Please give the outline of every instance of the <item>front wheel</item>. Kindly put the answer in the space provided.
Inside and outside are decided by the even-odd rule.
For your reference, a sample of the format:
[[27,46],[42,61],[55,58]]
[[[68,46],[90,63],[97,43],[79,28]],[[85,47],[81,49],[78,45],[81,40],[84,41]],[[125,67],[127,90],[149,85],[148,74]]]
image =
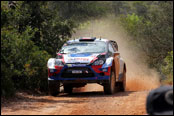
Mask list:
[[49,94],[53,96],[55,96],[59,94],[60,90],[60,82],[58,81],[53,81],[55,80],[50,81],[50,79],[48,82]]
[[70,85],[64,85],[64,92],[67,93],[71,94],[73,90],[73,87]]
[[105,94],[114,94],[115,92],[115,86],[116,80],[114,71],[112,71],[110,75],[110,79],[108,83],[104,85],[104,90]]

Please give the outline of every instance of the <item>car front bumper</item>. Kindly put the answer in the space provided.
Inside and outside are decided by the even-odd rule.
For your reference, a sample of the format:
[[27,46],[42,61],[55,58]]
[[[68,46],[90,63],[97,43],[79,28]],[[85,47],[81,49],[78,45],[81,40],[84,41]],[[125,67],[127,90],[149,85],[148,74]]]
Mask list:
[[[102,69],[102,65],[100,66],[70,66],[66,65],[63,67],[55,67],[55,69],[48,69],[48,80],[57,80],[64,83],[103,83],[108,81],[109,80],[111,67],[103,68]],[[82,73],[80,74],[73,74],[68,71],[73,70],[78,70],[76,69],[81,70],[82,70]]]

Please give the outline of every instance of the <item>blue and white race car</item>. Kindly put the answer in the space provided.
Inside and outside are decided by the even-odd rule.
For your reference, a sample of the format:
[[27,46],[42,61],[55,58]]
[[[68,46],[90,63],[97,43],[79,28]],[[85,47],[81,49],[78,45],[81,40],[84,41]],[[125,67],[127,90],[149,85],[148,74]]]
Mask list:
[[74,87],[82,87],[86,85],[88,83],[97,83],[103,86],[104,88],[104,92],[107,94],[113,94],[118,86],[120,90],[124,91],[126,86],[126,65],[124,61],[120,56],[120,54],[118,51],[118,46],[116,42],[112,40],[102,39],[103,38],[89,37],[83,37],[83,38],[71,40],[67,41],[59,51],[56,56],[56,58],[50,58],[47,63],[48,71],[48,77],[49,91],[51,95],[55,96],[59,94],[60,89],[60,85],[63,85],[64,89],[64,92],[68,93],[72,93],[72,91]]

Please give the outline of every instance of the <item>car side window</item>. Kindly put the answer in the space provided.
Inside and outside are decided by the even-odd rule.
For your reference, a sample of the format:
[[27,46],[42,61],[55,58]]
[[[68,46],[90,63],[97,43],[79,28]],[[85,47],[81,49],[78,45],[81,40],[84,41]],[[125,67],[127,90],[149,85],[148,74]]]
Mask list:
[[115,41],[111,41],[111,43],[114,49],[114,51],[118,51],[118,46],[116,42]]
[[117,50],[114,43],[111,43],[114,50],[116,53]]
[[114,48],[115,46],[116,51],[118,51],[118,47],[117,43],[114,43]]
[[110,42],[109,45],[109,51],[113,53],[114,53],[114,50]]

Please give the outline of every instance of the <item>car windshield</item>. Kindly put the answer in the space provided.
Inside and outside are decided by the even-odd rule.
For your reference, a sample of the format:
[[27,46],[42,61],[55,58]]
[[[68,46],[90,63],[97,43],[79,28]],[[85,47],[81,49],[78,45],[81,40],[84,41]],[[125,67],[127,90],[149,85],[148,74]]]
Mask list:
[[101,53],[106,52],[106,43],[104,42],[78,42],[80,43],[75,43],[65,44],[60,51],[60,53],[66,53],[64,54],[73,53]]

